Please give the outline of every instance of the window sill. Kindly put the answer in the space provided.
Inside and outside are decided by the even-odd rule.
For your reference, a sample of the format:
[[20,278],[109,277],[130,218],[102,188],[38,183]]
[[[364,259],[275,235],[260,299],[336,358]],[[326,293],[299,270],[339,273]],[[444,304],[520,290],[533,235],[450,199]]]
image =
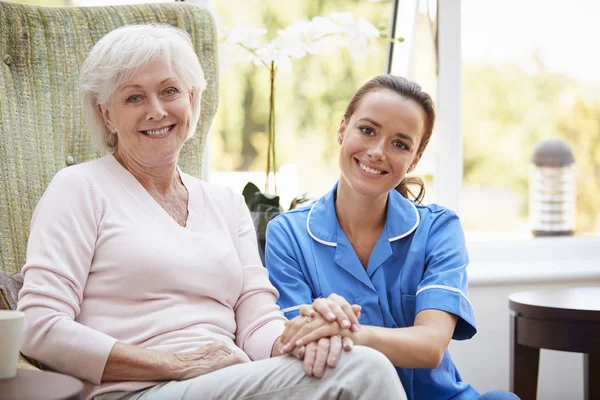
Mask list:
[[469,282],[470,286],[477,286],[536,283],[547,282],[566,282],[600,280],[600,237],[561,237],[559,238],[533,238],[517,240],[473,241],[467,243],[471,262],[468,268]]

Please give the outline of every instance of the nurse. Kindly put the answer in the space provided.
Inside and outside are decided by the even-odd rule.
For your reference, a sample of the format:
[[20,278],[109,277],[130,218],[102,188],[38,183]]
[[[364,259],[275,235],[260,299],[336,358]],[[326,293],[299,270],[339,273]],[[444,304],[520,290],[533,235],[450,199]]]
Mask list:
[[[327,359],[328,337],[339,334],[348,346],[363,345],[381,351],[395,366],[409,399],[518,399],[514,394],[501,391],[489,392],[482,396],[471,386],[462,380],[447,350],[450,339],[463,340],[471,338],[476,332],[473,310],[468,296],[466,268],[469,262],[462,228],[456,213],[435,204],[421,205],[424,193],[423,181],[405,176],[417,166],[431,137],[435,119],[434,105],[430,96],[415,83],[394,75],[381,75],[361,87],[349,103],[338,130],[340,179],[328,194],[308,206],[284,213],[268,225],[265,258],[271,281],[280,293],[279,304],[289,321],[282,339],[284,353],[318,339],[318,348],[306,352],[305,366],[310,374],[312,367],[321,369],[323,361]],[[419,186],[416,196],[408,186]]]

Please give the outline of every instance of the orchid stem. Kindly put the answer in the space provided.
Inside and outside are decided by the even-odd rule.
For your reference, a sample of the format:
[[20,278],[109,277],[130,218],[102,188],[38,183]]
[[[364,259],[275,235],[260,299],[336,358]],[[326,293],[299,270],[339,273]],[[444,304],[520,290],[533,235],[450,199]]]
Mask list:
[[270,76],[270,106],[269,117],[268,138],[267,161],[267,170],[265,190],[266,192],[269,187],[269,176],[270,172],[273,172],[273,179],[274,193],[277,194],[277,189],[276,174],[277,170],[275,146],[275,89],[276,67],[274,61],[272,61],[269,68]]

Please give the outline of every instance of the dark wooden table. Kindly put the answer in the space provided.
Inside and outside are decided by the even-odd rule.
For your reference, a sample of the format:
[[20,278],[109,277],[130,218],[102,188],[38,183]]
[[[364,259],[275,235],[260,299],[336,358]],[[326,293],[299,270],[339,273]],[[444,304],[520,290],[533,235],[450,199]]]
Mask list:
[[584,353],[584,400],[600,399],[600,287],[583,288],[552,290],[544,290],[514,293],[509,296],[509,306],[512,311],[511,326],[510,389],[523,400],[536,400],[538,378],[540,349],[547,349],[572,352]]
[[16,378],[0,380],[0,400],[83,400],[84,396],[83,392],[84,388],[83,383],[77,379],[69,376],[53,372],[25,369],[18,369]]

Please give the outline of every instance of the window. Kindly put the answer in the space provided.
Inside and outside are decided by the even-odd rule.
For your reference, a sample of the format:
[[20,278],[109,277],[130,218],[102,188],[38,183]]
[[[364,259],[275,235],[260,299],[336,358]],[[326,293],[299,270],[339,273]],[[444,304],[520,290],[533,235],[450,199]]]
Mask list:
[[491,234],[502,232],[522,236],[528,233],[528,180],[531,155],[536,144],[545,139],[559,138],[570,144],[576,160],[577,200],[576,233],[582,236],[600,232],[600,203],[596,200],[600,189],[600,102],[598,96],[600,88],[600,58],[590,50],[591,38],[599,36],[600,4],[586,0],[572,2],[533,0],[525,2],[515,0],[482,2],[474,0],[462,0],[462,40],[464,179],[462,194],[462,217],[467,231]]

